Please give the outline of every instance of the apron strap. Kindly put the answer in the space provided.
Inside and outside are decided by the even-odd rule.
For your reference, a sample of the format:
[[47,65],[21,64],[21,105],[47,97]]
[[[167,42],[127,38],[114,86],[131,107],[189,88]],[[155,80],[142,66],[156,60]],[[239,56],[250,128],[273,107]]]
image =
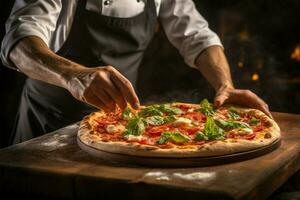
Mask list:
[[82,10],[85,9],[87,0],[78,0],[77,3],[76,10],[74,14],[73,21],[71,25],[71,27],[69,31],[69,35],[68,35],[66,40],[62,45],[60,49],[56,52],[59,55],[64,56],[68,51],[71,46],[72,41],[76,38],[76,35],[73,33],[80,33],[77,31],[79,31],[76,24],[78,23],[77,21],[78,20]]

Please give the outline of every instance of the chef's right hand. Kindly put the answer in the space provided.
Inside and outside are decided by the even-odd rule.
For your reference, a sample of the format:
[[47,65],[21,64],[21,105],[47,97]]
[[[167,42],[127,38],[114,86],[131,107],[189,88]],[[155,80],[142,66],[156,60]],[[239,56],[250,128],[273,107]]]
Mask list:
[[139,100],[130,81],[128,80],[119,72],[112,66],[104,66],[106,67],[84,68],[80,69],[79,71],[73,72],[67,82],[67,88],[70,92],[76,99],[80,100],[105,111],[108,112],[115,110],[117,104],[121,109],[126,108],[127,102],[136,110],[139,106]]

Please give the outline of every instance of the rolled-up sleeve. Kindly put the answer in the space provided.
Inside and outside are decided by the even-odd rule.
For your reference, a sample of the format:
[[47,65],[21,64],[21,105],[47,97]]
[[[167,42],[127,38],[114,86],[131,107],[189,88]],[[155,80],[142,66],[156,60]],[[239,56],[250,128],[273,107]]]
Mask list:
[[3,39],[1,47],[1,59],[4,65],[9,67],[14,68],[13,64],[9,60],[9,53],[13,46],[21,39],[25,37],[31,36],[35,36],[39,37],[49,46],[50,41],[53,33],[55,29],[57,20],[59,16],[62,7],[61,0],[53,0],[49,1],[43,0],[16,0],[10,16],[7,20],[6,25],[6,34]]
[[159,19],[166,34],[169,40],[179,51],[184,58],[185,62],[190,66],[196,68],[195,63],[196,58],[202,51],[208,47],[216,45],[223,47],[219,38],[216,33],[209,29],[207,21],[205,20],[197,10],[192,0],[162,0],[161,6],[159,14]]

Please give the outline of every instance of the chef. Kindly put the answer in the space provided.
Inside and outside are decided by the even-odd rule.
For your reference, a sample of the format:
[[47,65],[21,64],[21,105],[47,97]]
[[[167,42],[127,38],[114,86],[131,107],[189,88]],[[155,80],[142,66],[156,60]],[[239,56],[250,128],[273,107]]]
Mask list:
[[248,90],[235,89],[232,82],[229,67],[224,54],[221,42],[216,34],[210,30],[206,21],[198,12],[192,0],[53,0],[49,1],[45,0],[34,1],[16,0],[11,14],[6,23],[6,34],[2,42],[1,57],[4,64],[23,73],[28,76],[22,92],[22,96],[13,136],[12,143],[18,143],[57,129],[77,121],[97,108],[112,112],[118,106],[124,109],[128,102],[134,108],[139,108],[139,100],[135,92],[137,72],[145,51],[155,32],[155,25],[159,22],[171,43],[178,49],[188,65],[198,69],[216,90],[215,105],[217,107],[225,103],[234,103],[257,108],[270,115],[267,104],[252,92]]

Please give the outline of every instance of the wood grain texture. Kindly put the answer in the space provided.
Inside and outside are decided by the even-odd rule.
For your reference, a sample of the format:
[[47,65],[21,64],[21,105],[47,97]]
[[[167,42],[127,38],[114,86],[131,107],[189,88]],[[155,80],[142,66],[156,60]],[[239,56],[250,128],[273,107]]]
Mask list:
[[281,185],[300,168],[300,115],[280,113],[272,113],[282,131],[282,142],[280,148],[266,155],[249,160],[217,166],[186,168],[154,168],[125,165],[105,161],[88,155],[79,148],[76,141],[76,133],[78,125],[72,125],[32,140],[0,150],[0,188],[1,192],[19,195],[32,195],[36,197],[62,199],[95,198],[110,198],[141,199],[166,198],[172,196],[173,199],[196,199],[265,199]]

